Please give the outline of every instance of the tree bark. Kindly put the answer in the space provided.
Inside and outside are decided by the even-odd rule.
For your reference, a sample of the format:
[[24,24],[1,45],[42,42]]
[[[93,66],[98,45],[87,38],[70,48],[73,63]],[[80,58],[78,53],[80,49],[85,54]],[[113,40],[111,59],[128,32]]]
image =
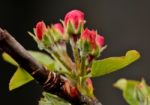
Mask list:
[[0,47],[1,51],[8,53],[13,59],[17,61],[19,65],[23,68],[37,80],[41,85],[45,91],[49,92],[53,94],[57,95],[62,98],[68,101],[73,105],[101,105],[101,103],[95,98],[96,99],[91,99],[88,97],[83,96],[79,93],[77,96],[73,97],[68,93],[65,91],[64,87],[64,83],[66,79],[67,78],[59,74],[48,70],[41,64],[34,59],[23,46],[12,37],[7,31],[0,28]]

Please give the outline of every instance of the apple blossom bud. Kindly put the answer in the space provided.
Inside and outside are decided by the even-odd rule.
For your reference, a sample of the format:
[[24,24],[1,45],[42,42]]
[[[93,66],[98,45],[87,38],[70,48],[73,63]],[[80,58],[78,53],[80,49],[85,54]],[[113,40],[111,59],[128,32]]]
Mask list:
[[78,34],[80,31],[81,33],[81,31],[83,28],[84,22],[85,24],[84,17],[84,13],[78,10],[73,10],[69,12],[65,15],[64,24],[66,28],[68,33],[74,34]]
[[[104,37],[97,34],[97,32],[93,30],[89,30],[87,27],[81,34],[79,42],[78,43],[80,44],[78,44],[81,51],[81,56],[86,56],[90,55],[94,57],[92,58],[97,57],[100,55],[101,49],[104,43]],[[90,63],[89,61],[91,60],[89,60],[88,63],[86,64]]]
[[104,42],[104,37],[100,35],[97,35],[96,38],[96,44],[99,45],[97,46],[101,48],[103,46]]
[[61,34],[59,35],[63,35],[64,33],[64,29],[61,23],[57,23],[53,25],[53,28],[59,33]]
[[87,28],[82,32],[81,36],[81,40],[89,42],[93,48],[96,48],[96,42],[95,44],[96,34],[97,34],[94,30],[90,30]]
[[47,29],[45,23],[42,21],[41,21],[37,23],[35,28],[35,32],[36,36],[39,40],[42,40],[43,34]]
[[93,89],[93,84],[91,79],[89,78],[87,78],[86,83],[88,88]]
[[78,91],[76,87],[74,86],[73,85],[70,89],[70,93],[72,94],[69,94],[73,97],[76,97],[78,95]]
[[76,97],[78,95],[78,91],[76,87],[71,85],[71,84],[67,79],[64,84],[64,88],[67,93],[72,97]]
[[86,83],[88,91],[89,96],[93,96],[93,90],[94,92],[93,84],[92,80],[89,78],[87,78],[86,81]]

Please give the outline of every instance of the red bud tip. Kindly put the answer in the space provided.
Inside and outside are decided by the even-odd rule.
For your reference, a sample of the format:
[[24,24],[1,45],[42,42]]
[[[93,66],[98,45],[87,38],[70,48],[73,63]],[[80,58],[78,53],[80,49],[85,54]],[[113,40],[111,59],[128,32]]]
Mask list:
[[87,28],[86,28],[81,35],[81,39],[87,41],[91,44],[93,48],[96,48],[96,43],[95,42],[96,36],[96,32],[94,30],[90,30]]
[[57,23],[53,25],[54,29],[62,34],[61,35],[65,34],[64,33],[64,29],[61,23]]
[[44,31],[48,30],[47,29],[45,23],[42,21],[41,21],[36,24],[35,33],[38,39],[41,40],[42,40],[42,38]]
[[97,35],[96,40],[97,45],[100,47],[102,47],[104,44],[104,37],[100,35]]
[[76,29],[78,29],[80,23],[84,23],[84,13],[78,10],[73,10],[69,12],[66,14],[64,21],[66,27],[70,21],[71,22],[75,28]]

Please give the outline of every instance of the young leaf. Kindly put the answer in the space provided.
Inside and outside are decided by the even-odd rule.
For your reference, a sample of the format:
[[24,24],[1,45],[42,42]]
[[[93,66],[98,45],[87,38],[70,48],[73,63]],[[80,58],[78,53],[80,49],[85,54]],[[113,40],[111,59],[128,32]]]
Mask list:
[[131,50],[127,52],[125,56],[117,57],[112,57],[101,60],[93,61],[91,73],[92,77],[96,77],[104,75],[118,70],[125,67],[135,61],[140,58],[140,54],[135,50]]
[[44,53],[36,51],[28,51],[37,61],[44,65],[49,69],[47,70],[52,70],[50,71],[54,70],[55,71],[59,69],[58,65],[57,65],[53,59],[51,57]]
[[71,104],[64,100],[55,95],[45,92],[43,92],[43,95],[44,97],[40,99],[39,104],[40,105],[71,105]]
[[2,52],[2,58],[7,62],[13,65],[18,66],[18,63],[8,54],[4,52],[3,54]]
[[[54,70],[59,68],[55,66],[57,65],[56,64],[53,59],[51,59],[48,55],[41,52],[35,51],[28,51],[37,61],[46,66],[49,70]],[[7,53],[3,53],[2,56],[5,61],[13,65],[18,66],[20,65],[8,54]]]
[[[143,81],[139,82],[139,81],[128,80],[124,79],[119,79],[114,85],[115,87],[121,89],[123,92],[123,96],[125,100],[126,100],[129,105],[150,105],[150,87]],[[124,88],[121,87],[124,86]]]
[[36,60],[45,65],[48,65],[53,63],[54,62],[50,57],[49,55],[48,57],[48,55],[41,52],[35,51],[28,51]]
[[23,69],[20,67],[18,67],[18,68],[12,77],[9,84],[9,89],[10,91],[19,87],[33,80],[33,77],[29,74]]

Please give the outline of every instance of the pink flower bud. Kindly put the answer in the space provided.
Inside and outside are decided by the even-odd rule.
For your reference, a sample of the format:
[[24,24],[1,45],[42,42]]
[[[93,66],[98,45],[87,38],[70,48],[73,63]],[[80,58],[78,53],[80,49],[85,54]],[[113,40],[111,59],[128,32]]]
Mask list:
[[38,39],[41,40],[42,40],[42,38],[44,31],[48,30],[47,29],[45,23],[42,21],[41,21],[36,24],[35,33]]
[[64,33],[64,29],[61,23],[57,23],[53,25],[54,29],[60,33],[62,36]]
[[78,10],[73,10],[69,12],[68,12],[65,17],[64,22],[65,26],[67,26],[70,21],[71,23],[74,27],[76,29],[78,29],[80,24],[82,24],[80,23],[84,24],[84,13]]
[[66,92],[72,97],[76,97],[78,95],[78,91],[76,87],[71,85],[71,83],[67,80],[66,80],[63,87]]
[[104,44],[104,37],[100,35],[97,35],[96,38],[96,44],[99,46],[97,47],[102,47]]
[[78,91],[76,87],[74,86],[70,88],[70,93],[72,94],[69,94],[73,97],[76,97],[78,95]]
[[89,42],[93,48],[96,48],[96,41],[95,43],[96,35],[97,33],[93,30],[88,30],[90,29],[86,28],[81,35],[81,39]]
[[89,90],[93,91],[94,90],[92,80],[89,78],[87,78],[86,83]]

